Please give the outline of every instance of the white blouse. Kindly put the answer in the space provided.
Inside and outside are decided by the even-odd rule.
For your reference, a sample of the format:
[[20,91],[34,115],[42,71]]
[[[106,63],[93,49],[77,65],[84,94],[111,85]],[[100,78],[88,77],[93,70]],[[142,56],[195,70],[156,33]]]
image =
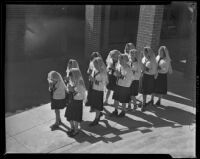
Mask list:
[[[165,59],[167,58],[162,59],[159,61],[160,57],[158,55],[156,58],[156,61],[158,65],[160,68],[159,70],[158,68],[158,73],[160,73],[164,74],[168,73],[169,69],[170,62],[168,61],[170,60]],[[159,65],[158,63],[159,62]]]
[[104,91],[104,89],[107,84],[108,83],[106,74],[102,73],[100,73],[95,76],[95,80],[98,81],[98,84],[94,82],[93,83],[93,87],[91,87],[95,90],[102,91]]
[[[144,56],[142,59],[142,64],[145,64],[145,67],[149,68],[149,71],[145,70],[144,73],[147,74],[151,75],[155,75],[157,71],[157,68],[156,63],[154,63],[145,58]],[[145,61],[147,60],[147,62]],[[146,62],[146,65],[145,63]]]
[[141,67],[139,63],[137,62],[133,62],[131,63],[133,74],[133,80],[139,80],[141,75]]
[[53,93],[53,99],[65,99],[65,94],[67,90],[67,89],[66,85],[62,82],[57,82],[55,86],[56,89],[55,90]]
[[131,84],[134,78],[133,72],[131,68],[123,68],[121,65],[120,70],[121,68],[121,74],[125,77],[123,79],[119,78],[117,82],[117,85],[124,87],[130,87]]

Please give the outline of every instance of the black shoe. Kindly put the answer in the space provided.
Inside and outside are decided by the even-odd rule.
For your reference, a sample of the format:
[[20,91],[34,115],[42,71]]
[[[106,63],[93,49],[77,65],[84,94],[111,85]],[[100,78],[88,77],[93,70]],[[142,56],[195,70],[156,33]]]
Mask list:
[[71,135],[74,131],[74,129],[71,129],[67,132],[68,136],[72,136]]
[[118,116],[118,112],[116,108],[110,115],[111,116]]
[[161,106],[160,105],[160,100],[158,100],[155,105]]
[[69,135],[69,137],[74,137],[79,134],[79,131],[74,132],[76,131],[72,131]]
[[123,111],[117,116],[120,117],[125,117],[125,111]]
[[59,124],[55,124],[57,123],[54,124],[49,127],[53,130],[58,129],[59,128]]

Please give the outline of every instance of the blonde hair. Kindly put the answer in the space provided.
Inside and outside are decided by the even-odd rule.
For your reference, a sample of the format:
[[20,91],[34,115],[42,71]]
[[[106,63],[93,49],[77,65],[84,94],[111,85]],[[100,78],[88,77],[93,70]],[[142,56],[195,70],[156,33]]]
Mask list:
[[90,61],[91,61],[95,58],[97,57],[101,57],[102,58],[101,54],[98,52],[92,52],[90,56]]
[[73,59],[70,59],[67,65],[67,70],[66,68],[67,77],[70,71],[70,69],[74,68],[78,68],[79,70],[79,65],[77,61]]
[[158,50],[158,56],[160,60],[161,49],[162,50],[164,51],[166,60],[169,61],[169,73],[171,74],[173,72],[171,64],[171,59],[169,53],[169,52],[166,46],[160,46],[160,48]]
[[130,63],[129,58],[130,57],[126,54],[122,54],[120,55],[119,56],[118,64],[125,68],[128,67],[130,67],[129,61]]
[[48,74],[48,79],[47,77],[48,82],[50,85],[54,83],[54,82],[58,82],[62,83],[66,90],[66,86],[60,73],[59,73],[55,71],[50,71]]
[[[99,52],[92,52],[91,57],[90,55],[90,60],[89,67],[87,71],[88,75],[91,69],[92,71],[94,68],[93,62],[95,58],[99,57],[100,58],[103,60],[102,57]],[[105,69],[106,67],[106,65],[104,64]]]
[[100,72],[106,72],[105,64],[104,63],[102,58],[98,57],[94,58],[92,62],[93,64],[93,69],[95,69]]
[[73,68],[71,69],[70,70],[69,75],[74,83],[76,85],[74,86],[80,85],[84,87],[85,88],[86,88],[85,85],[81,72],[79,68]]
[[110,66],[113,64],[114,60],[118,61],[119,55],[121,54],[120,51],[116,50],[111,50],[108,55],[106,61],[107,65]]
[[132,43],[127,43],[125,46],[124,53],[130,54],[129,53],[129,52],[131,49],[135,49],[136,48],[134,44]]
[[163,50],[165,54],[166,59],[169,61],[171,61],[171,59],[169,55],[169,52],[166,46],[160,46],[159,51],[158,49],[158,54],[159,58],[162,50]]
[[143,54],[145,57],[146,58],[147,58],[145,54],[146,51],[147,53],[147,57],[148,55],[150,59],[149,60],[153,62],[156,62],[156,59],[155,54],[151,48],[152,47],[147,46],[145,48],[144,46],[144,50]]

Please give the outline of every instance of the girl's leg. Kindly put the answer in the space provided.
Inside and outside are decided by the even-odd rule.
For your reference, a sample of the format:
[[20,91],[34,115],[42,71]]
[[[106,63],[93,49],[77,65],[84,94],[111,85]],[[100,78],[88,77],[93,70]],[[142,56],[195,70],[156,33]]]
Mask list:
[[122,110],[120,114],[119,113],[119,117],[124,117],[125,116],[126,108],[126,103],[122,103]]
[[74,131],[75,128],[74,123],[72,120],[70,121],[71,131]]
[[132,97],[131,95],[130,100],[128,104],[128,108],[131,109],[131,104],[133,100],[133,95]]
[[78,124],[78,122],[76,121],[74,121],[74,131],[75,133],[79,131]]
[[143,95],[143,101],[141,111],[145,111],[144,110],[146,106],[146,95],[143,94],[142,97]]
[[137,109],[137,101],[135,96],[132,97],[132,98],[134,106],[134,109]]
[[151,95],[151,99],[149,103],[151,105],[155,104],[154,103],[154,98],[155,94],[153,92]]
[[108,99],[111,93],[111,90],[107,89],[107,91],[105,101],[104,103],[108,103]]
[[93,126],[94,126],[98,124],[99,121],[102,114],[99,110],[95,110],[96,114],[95,118],[93,122],[88,125]]
[[119,101],[115,100],[114,101],[114,105],[115,109],[111,114],[111,116],[117,116],[118,115],[118,111]]
[[158,102],[157,100],[156,105],[160,105],[161,104],[161,100],[162,96],[161,94],[159,95],[158,96]]
[[59,125],[61,121],[60,112],[60,110],[59,109],[55,109],[56,120],[56,124]]
[[100,113],[102,113],[98,110],[96,110],[96,115],[95,120],[98,120],[100,116]]

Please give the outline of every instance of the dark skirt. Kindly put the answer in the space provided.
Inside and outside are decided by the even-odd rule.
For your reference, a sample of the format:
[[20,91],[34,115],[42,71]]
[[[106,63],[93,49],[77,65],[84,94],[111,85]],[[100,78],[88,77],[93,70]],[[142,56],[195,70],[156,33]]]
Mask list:
[[91,88],[91,92],[89,93],[91,93],[91,97],[90,102],[91,105],[90,105],[92,109],[95,109],[101,111],[103,110],[103,97],[104,91],[99,91],[92,89]]
[[130,87],[124,87],[116,85],[116,88],[113,94],[113,99],[119,101],[121,103],[129,103],[130,99]]
[[67,117],[67,121],[75,121],[80,122],[82,121],[83,107],[83,100],[72,100],[66,109],[65,114],[66,119]]
[[114,91],[115,87],[116,87],[116,83],[117,79],[113,74],[109,74],[111,75],[108,75],[109,82],[107,86],[107,89],[110,90]]
[[143,74],[143,75],[140,80],[139,87],[139,92],[142,94],[146,95],[154,93],[155,81],[154,75]]
[[85,106],[91,106],[91,102],[92,96],[91,97],[92,93],[91,95],[92,87],[92,83],[90,81],[89,85],[87,97],[87,103],[86,101]]
[[155,88],[154,92],[157,94],[167,94],[167,74],[164,74],[158,73],[158,76],[156,80],[155,81]]
[[130,95],[133,96],[137,96],[138,95],[139,85],[139,80],[134,80],[131,85],[130,88]]
[[51,109],[53,110],[58,109],[62,109],[66,107],[66,99],[55,99],[51,98]]

